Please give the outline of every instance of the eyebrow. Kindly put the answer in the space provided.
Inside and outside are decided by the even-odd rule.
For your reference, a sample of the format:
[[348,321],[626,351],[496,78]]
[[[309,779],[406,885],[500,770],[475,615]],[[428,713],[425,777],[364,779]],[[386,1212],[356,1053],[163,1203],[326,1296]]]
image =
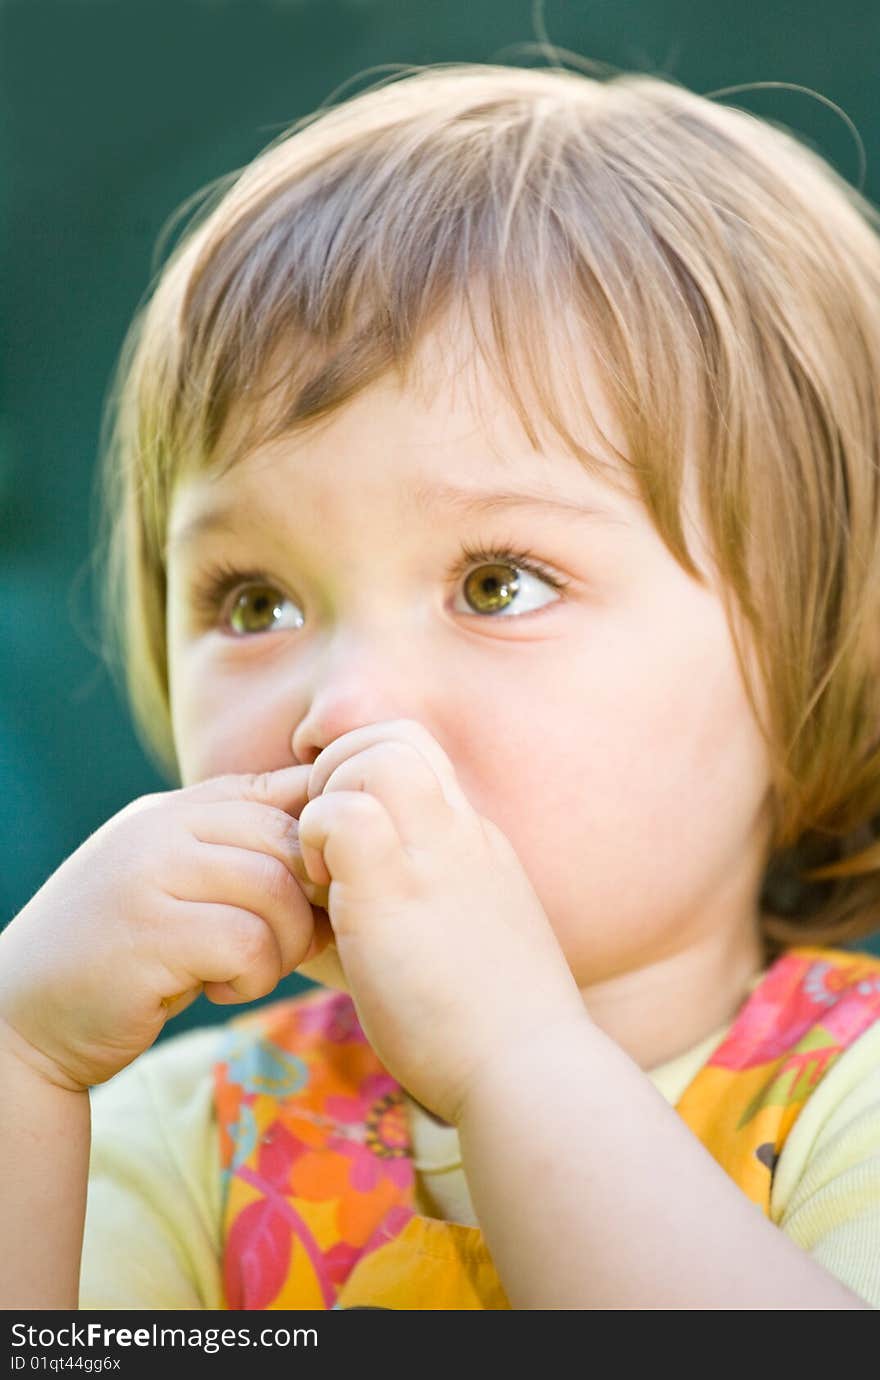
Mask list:
[[[507,490],[497,492],[444,485],[422,485],[415,486],[409,495],[411,506],[423,515],[432,516],[437,508],[468,517],[531,507],[569,518],[586,518],[607,523],[628,526],[628,520],[620,513],[595,503],[536,492]],[[205,510],[196,515],[168,539],[168,550],[179,550],[191,544],[199,537],[216,532],[232,534],[241,528],[262,525],[263,518],[243,518],[240,506],[234,504]]]

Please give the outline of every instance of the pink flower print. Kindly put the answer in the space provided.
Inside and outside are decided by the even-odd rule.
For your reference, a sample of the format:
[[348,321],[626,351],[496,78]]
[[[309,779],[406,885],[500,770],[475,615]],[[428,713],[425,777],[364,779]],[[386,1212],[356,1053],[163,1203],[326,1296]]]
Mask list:
[[259,1144],[257,1168],[262,1181],[284,1194],[289,1190],[291,1166],[307,1151],[306,1146],[290,1133],[280,1121],[276,1120],[265,1131]]
[[828,962],[810,960],[792,951],[778,959],[767,975],[744,1004],[726,1038],[710,1058],[710,1065],[738,1070],[755,1067],[776,1060],[787,1052],[819,1021],[827,1026],[827,1014],[839,1000],[839,977]]
[[350,1183],[358,1192],[371,1192],[383,1179],[387,1179],[404,1191],[412,1185],[413,1175],[410,1146],[402,1093],[398,1085],[388,1074],[378,1073],[366,1077],[357,1096],[331,1096],[326,1100],[325,1112],[340,1124],[339,1130],[328,1143],[329,1147],[351,1160]]
[[353,1001],[347,993],[333,993],[324,998],[303,1005],[298,1014],[299,1028],[303,1034],[318,1034],[335,1044],[367,1044],[366,1039],[357,1017]]
[[355,1246],[345,1241],[340,1241],[324,1254],[323,1261],[328,1277],[334,1285],[339,1286],[343,1284],[364,1252],[364,1248]]

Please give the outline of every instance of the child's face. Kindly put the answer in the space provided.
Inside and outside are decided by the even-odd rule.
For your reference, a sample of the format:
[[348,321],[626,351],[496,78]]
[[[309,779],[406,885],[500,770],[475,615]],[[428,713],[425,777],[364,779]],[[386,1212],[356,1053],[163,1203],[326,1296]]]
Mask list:
[[[266,770],[311,760],[336,737],[362,725],[401,717],[419,720],[445,749],[473,806],[508,835],[543,904],[580,987],[598,988],[622,975],[697,961],[714,978],[756,953],[757,898],[766,841],[768,776],[765,750],[746,699],[720,598],[688,576],[664,547],[641,504],[595,480],[561,450],[535,454],[484,372],[481,412],[497,404],[489,442],[460,382],[439,385],[431,403],[386,381],[372,386],[315,431],[252,454],[222,477],[194,476],[177,486],[169,526],[169,650],[173,720],[183,785],[219,774]],[[215,617],[197,614],[191,592],[200,569],[220,561],[251,577],[243,602],[234,591]],[[558,589],[511,557],[478,558],[450,577],[464,541],[470,548],[525,551],[567,587]],[[528,491],[572,505],[563,510],[525,501],[468,513],[465,502],[487,491],[516,496]],[[175,545],[175,538],[193,518],[222,507],[230,524]],[[338,981],[331,949],[306,975]],[[592,389],[597,419],[621,443],[598,389]],[[267,583],[278,596],[260,598]]]

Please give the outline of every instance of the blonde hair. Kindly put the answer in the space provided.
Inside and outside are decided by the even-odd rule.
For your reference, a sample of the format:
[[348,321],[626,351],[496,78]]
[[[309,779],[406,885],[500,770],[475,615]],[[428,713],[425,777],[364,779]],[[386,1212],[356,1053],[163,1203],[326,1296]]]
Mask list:
[[[458,65],[416,70],[297,122],[243,170],[219,181],[150,287],[126,337],[105,414],[101,465],[104,651],[112,671],[120,671],[141,743],[170,780],[177,772],[170,720],[165,620],[167,519],[175,480],[185,466],[232,465],[246,449],[217,447],[227,421],[251,408],[247,448],[320,420],[392,368],[406,374],[427,331],[452,310],[464,308],[476,346],[502,383],[535,447],[544,425],[607,483],[626,473],[670,552],[693,578],[702,578],[685,541],[681,513],[685,455],[689,456],[747,692],[770,751],[774,821],[762,906],[767,947],[857,939],[880,926],[880,523],[880,246],[878,210],[789,131],[653,76],[629,73],[601,80],[561,69]],[[589,346],[626,441],[624,454],[601,432],[578,382],[577,355]],[[756,665],[737,631],[741,621]]]

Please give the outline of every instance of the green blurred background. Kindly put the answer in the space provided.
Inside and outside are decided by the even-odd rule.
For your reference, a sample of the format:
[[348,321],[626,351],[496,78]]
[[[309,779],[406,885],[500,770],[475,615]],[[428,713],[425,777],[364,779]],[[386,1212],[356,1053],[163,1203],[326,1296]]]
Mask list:
[[[724,99],[794,129],[875,202],[880,200],[878,79],[880,10],[877,0],[736,0],[602,0],[550,0],[539,10],[528,0],[253,0],[0,0],[0,80],[4,229],[2,407],[0,411],[0,539],[2,546],[0,717],[0,925],[8,921],[84,838],[136,796],[168,788],[146,757],[98,653],[88,559],[95,524],[92,491],[102,400],[127,326],[149,279],[156,240],[170,215],[206,182],[247,162],[285,126],[376,65],[460,61],[541,61],[516,49],[541,38],[613,67],[665,74],[702,93],[749,83],[789,83],[808,90],[761,89],[730,94]],[[166,1028],[166,1033],[226,1018],[231,1012],[201,999]],[[865,164],[853,129],[829,103],[842,107],[863,140]],[[309,985],[293,976],[272,997]],[[863,945],[880,954],[880,939]]]

